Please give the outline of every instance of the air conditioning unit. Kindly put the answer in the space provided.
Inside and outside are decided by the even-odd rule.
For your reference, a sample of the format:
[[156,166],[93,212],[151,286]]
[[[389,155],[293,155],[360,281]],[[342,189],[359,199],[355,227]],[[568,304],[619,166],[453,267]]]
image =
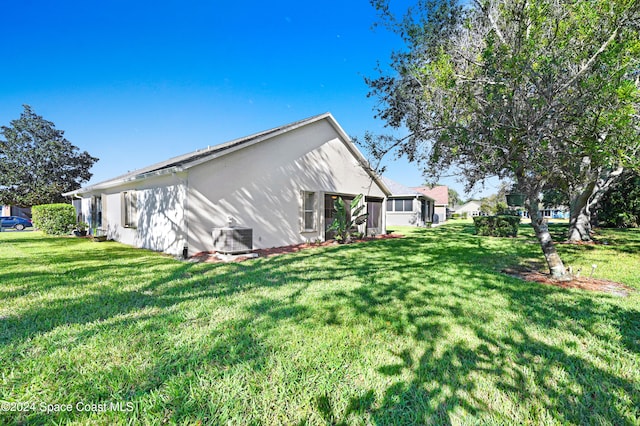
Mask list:
[[234,254],[250,252],[253,248],[252,239],[252,228],[249,228],[237,226],[226,226],[228,227],[213,228],[212,233],[214,250],[217,252],[227,254]]

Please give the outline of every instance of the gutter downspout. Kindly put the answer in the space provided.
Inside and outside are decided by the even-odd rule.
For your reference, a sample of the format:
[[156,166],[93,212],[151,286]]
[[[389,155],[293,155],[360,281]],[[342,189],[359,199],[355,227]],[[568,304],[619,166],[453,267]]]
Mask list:
[[185,190],[183,207],[184,223],[184,231],[186,236],[186,240],[185,245],[183,249],[183,258],[189,258],[189,236],[190,238],[189,229],[189,218],[190,214],[189,209],[189,173],[187,170],[187,174],[184,180],[184,186]]

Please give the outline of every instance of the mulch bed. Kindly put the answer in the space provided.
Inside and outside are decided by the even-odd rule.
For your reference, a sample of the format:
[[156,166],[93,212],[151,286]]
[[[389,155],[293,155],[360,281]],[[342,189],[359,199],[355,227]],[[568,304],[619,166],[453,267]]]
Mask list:
[[506,274],[526,281],[539,283],[564,288],[570,288],[591,291],[597,291],[623,297],[627,297],[630,293],[635,292],[635,289],[620,283],[606,280],[588,277],[578,277],[574,276],[571,280],[566,281],[553,279],[550,275],[524,267],[506,268],[502,272]]
[[[326,247],[340,244],[334,240],[330,240],[316,243],[304,243],[280,247],[253,250],[252,253],[256,253],[260,257],[270,257],[283,254],[293,253],[317,247]],[[224,263],[224,261],[219,259],[215,256],[216,252],[198,252],[188,260],[193,262],[216,263]],[[401,238],[405,236],[403,235],[394,233],[390,234],[379,235],[375,237],[370,237],[354,240],[354,243],[366,242],[371,241],[388,239]],[[233,259],[232,262],[241,262],[250,259],[250,257],[239,255]]]

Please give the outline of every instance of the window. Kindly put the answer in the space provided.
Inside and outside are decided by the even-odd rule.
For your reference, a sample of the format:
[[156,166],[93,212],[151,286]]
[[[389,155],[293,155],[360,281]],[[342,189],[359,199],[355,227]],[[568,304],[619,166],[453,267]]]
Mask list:
[[128,192],[123,192],[122,203],[123,220],[122,222],[124,227],[135,228],[137,227],[138,218],[137,195],[136,191],[130,191]]
[[316,207],[316,192],[308,192],[304,191],[303,194],[303,223],[302,225],[303,231],[316,231]]
[[413,212],[413,199],[394,199],[387,201],[387,211],[389,212],[393,211],[398,212]]

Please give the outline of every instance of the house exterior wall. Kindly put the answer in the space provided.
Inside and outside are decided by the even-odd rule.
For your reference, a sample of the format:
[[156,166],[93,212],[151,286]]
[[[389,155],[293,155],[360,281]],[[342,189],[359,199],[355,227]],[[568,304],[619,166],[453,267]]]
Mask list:
[[[234,149],[233,144],[220,153],[220,158],[203,159],[201,163],[188,163],[185,168],[164,169],[144,175],[134,175],[126,182],[115,180],[93,186],[82,192],[82,199],[74,202],[78,215],[88,222],[97,217],[98,205],[101,210],[101,219],[95,219],[91,225],[102,229],[108,238],[133,246],[178,255],[188,246],[188,255],[213,250],[212,228],[228,226],[228,217],[233,217],[235,225],[253,228],[253,248],[267,248],[325,239],[325,195],[364,195],[362,202],[384,202],[386,195],[353,155],[357,150],[328,120],[322,119],[286,131],[279,135]],[[302,195],[310,192],[314,194],[313,212],[314,226],[310,229],[303,229],[305,213]],[[124,192],[135,193],[137,212],[135,220],[129,226],[125,220],[125,207],[132,204],[126,202]],[[375,233],[386,232],[385,215],[381,214],[381,226],[375,229]],[[361,225],[361,231],[365,232],[365,225]]]
[[[172,174],[143,180],[139,182],[116,188],[109,193],[102,195],[103,206],[107,205],[103,215],[106,220],[106,231],[108,238],[116,240],[129,245],[179,255],[187,243],[187,223],[185,223],[186,174]],[[132,226],[126,226],[124,219],[123,192],[135,191],[137,202],[137,215]]]
[[[227,217],[232,217],[236,225],[253,228],[253,248],[276,247],[324,238],[324,194],[349,195],[363,194],[384,199],[385,195],[349,151],[333,127],[324,119],[288,132],[273,138],[225,155],[220,161],[212,160],[189,169],[188,199],[189,253],[213,250],[211,233],[213,228],[228,226]],[[302,205],[303,191],[315,192],[315,228],[307,233],[302,230]]]
[[[540,203],[539,209],[541,214],[543,218],[548,219],[567,219],[571,216],[569,210],[565,207],[559,207],[557,206],[546,208]],[[521,217],[529,218],[529,212],[526,210],[521,210],[520,213]]]
[[[387,226],[424,226],[425,224],[421,217],[422,210],[421,204],[423,201],[418,198],[413,198],[413,207],[412,211],[391,211],[387,209],[385,213],[386,216]],[[426,212],[427,220],[430,216],[431,207],[427,200],[423,202],[427,203]],[[407,199],[407,197],[398,197],[394,198],[390,197],[387,199],[392,202],[396,199]]]
[[433,223],[442,223],[446,221],[447,213],[447,206],[445,205],[435,205],[434,208],[434,214]]
[[454,213],[462,215],[466,214],[469,217],[479,216],[483,214],[480,211],[481,203],[473,200],[466,203],[456,210]]
[[1,209],[0,216],[16,216],[29,219],[31,218],[31,207],[21,207],[15,206],[3,205]]
[[[79,217],[83,220],[89,222],[92,228],[101,228],[108,238],[133,246],[178,255],[182,253],[183,248],[187,242],[185,217],[186,185],[186,173],[134,181],[101,191],[88,194],[80,200],[74,200],[73,204]],[[133,226],[126,226],[124,222],[123,207],[123,192],[135,192],[137,199],[137,216]],[[92,213],[91,209],[92,197],[100,197],[100,202],[102,209],[102,224],[92,222]]]

